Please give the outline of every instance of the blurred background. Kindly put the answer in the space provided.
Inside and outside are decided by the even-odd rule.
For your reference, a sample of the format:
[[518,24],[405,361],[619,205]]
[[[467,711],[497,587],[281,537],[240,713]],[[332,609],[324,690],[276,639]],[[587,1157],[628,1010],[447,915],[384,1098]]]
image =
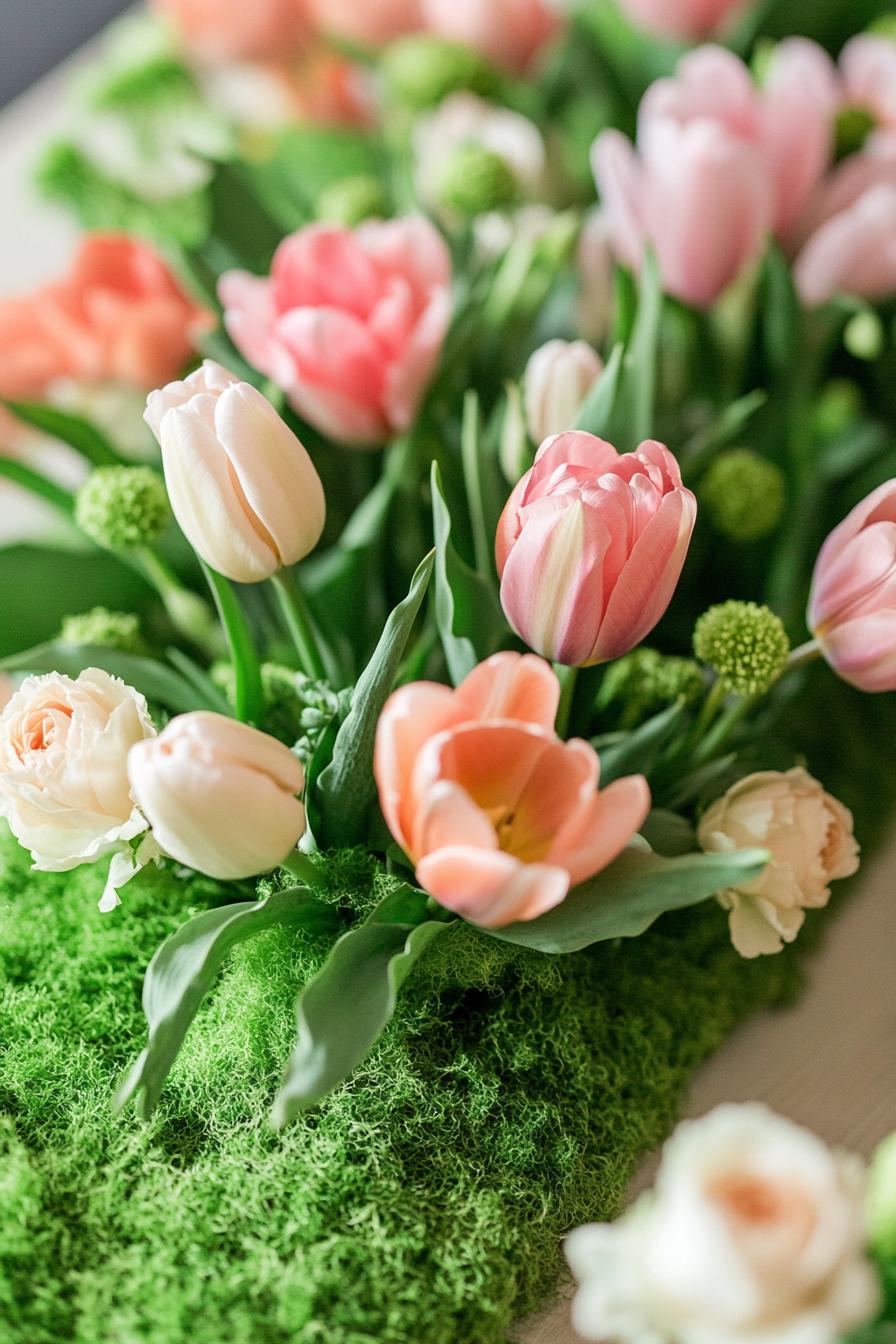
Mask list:
[[0,0],[0,107],[8,102],[104,26],[109,20],[129,7],[129,0]]

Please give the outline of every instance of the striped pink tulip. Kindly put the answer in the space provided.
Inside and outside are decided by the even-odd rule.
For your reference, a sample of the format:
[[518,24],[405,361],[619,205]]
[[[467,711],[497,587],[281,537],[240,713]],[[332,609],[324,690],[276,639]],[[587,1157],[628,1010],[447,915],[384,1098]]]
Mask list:
[[860,503],[830,535],[817,558],[809,604],[808,623],[831,667],[845,680],[864,692],[896,691],[896,478],[879,487]]
[[415,865],[417,881],[445,908],[489,928],[535,918],[563,901],[570,889],[604,868],[625,848],[645,819],[650,806],[650,788],[640,775],[620,779],[598,792],[599,758],[585,741],[562,742],[553,730],[559,699],[559,683],[551,668],[535,656],[501,652],[477,667],[456,690],[431,682],[402,686],[387,702],[377,728],[375,770],[383,814],[393,836]]
[[574,431],[546,440],[538,451],[534,465],[514,489],[498,525],[496,553],[503,607],[513,628],[530,647],[554,661],[573,666],[590,666],[620,657],[644,639],[665,613],[682,571],[696,517],[696,498],[682,483],[678,464],[666,447],[655,441],[644,442],[634,454],[619,454],[611,444],[584,432]]

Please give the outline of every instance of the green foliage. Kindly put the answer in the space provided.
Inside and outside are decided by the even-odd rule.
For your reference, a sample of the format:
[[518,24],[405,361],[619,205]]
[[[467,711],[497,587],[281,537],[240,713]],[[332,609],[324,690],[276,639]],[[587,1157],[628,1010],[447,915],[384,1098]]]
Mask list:
[[[744,1015],[789,993],[796,975],[792,952],[746,965],[731,950],[723,920],[714,908],[678,914],[638,941],[557,959],[525,952],[457,925],[437,940],[403,989],[395,1019],[351,1083],[281,1135],[266,1120],[278,1075],[290,1049],[295,992],[321,964],[322,944],[274,930],[236,950],[185,1043],[153,1122],[144,1128],[132,1113],[112,1115],[110,1092],[146,1037],[138,994],[143,968],[156,947],[191,912],[215,899],[214,885],[149,871],[128,886],[125,905],[108,917],[97,914],[100,872],[27,876],[24,857],[5,842],[0,869],[0,975],[3,991],[0,1097],[7,1121],[0,1133],[0,1189],[7,1216],[0,1227],[0,1338],[4,1344],[348,1344],[408,1344],[425,1321],[427,1344],[503,1344],[511,1320],[542,1302],[562,1272],[560,1237],[575,1224],[615,1213],[639,1155],[666,1135],[690,1072]],[[364,873],[368,861],[358,854],[334,862],[336,886]]]
[[392,43],[385,53],[382,63],[382,74],[389,97],[417,112],[439,105],[451,93],[468,90],[487,97],[497,91],[499,82],[496,72],[480,55],[467,45],[446,40],[430,34],[412,34]]

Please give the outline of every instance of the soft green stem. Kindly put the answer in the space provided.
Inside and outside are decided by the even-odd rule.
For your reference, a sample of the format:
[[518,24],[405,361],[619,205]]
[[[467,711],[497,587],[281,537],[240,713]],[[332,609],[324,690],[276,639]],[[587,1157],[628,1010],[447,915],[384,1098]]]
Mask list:
[[220,651],[213,615],[206,601],[184,585],[163,559],[150,547],[140,547],[133,551],[119,554],[119,559],[133,568],[157,591],[173,624],[180,634],[213,658],[219,655]]
[[494,539],[489,534],[485,513],[481,473],[480,448],[481,422],[478,395],[470,390],[464,399],[462,437],[462,464],[472,530],[477,572],[489,581],[492,577]]
[[284,621],[295,645],[304,673],[315,680],[325,680],[327,675],[325,666],[317,641],[312,618],[303,594],[290,570],[284,569],[273,576],[271,581],[276,592]]
[[812,639],[792,651],[788,658],[785,670],[788,671],[800,668],[824,656],[818,639]]
[[695,762],[701,764],[712,759],[727,742],[731,734],[760,697],[748,697],[740,699],[728,709],[724,715],[718,720],[698,745],[694,755]]
[[699,742],[715,720],[726,695],[726,689],[721,679],[717,678],[711,687],[704,701],[695,726],[694,735]]
[[203,562],[203,567],[229,645],[235,682],[234,697],[237,717],[244,722],[258,722],[262,714],[263,695],[259,660],[243,610],[229,581]]
[[298,850],[293,850],[282,862],[280,866],[288,871],[300,881],[303,885],[312,889],[317,876],[317,868],[313,861],[305,854]]
[[561,692],[556,721],[556,731],[558,736],[565,739],[568,734],[573,700],[579,669],[555,663],[554,669],[560,683]]

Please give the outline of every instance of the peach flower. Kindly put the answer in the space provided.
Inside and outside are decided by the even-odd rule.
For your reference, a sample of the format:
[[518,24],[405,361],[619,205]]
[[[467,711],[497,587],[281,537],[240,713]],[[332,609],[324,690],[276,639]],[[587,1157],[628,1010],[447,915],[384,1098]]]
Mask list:
[[306,0],[152,0],[153,9],[171,21],[184,47],[198,60],[215,63],[241,59],[281,58],[299,49],[309,34]]
[[827,539],[819,554],[814,573],[807,620],[828,662],[841,677],[859,689],[870,692],[896,691],[896,478],[882,485],[852,510]]
[[658,36],[687,41],[704,38],[715,33],[727,25],[745,6],[745,0],[620,0],[621,8],[634,24]]
[[527,70],[562,26],[560,5],[547,0],[482,0],[421,0],[424,24],[440,36],[470,45],[495,62],[518,72]]
[[534,464],[514,489],[497,527],[496,550],[502,605],[514,630],[538,653],[567,665],[593,665],[620,657],[645,638],[664,614],[680,577],[696,518],[696,500],[682,484],[677,462],[665,446],[649,440],[634,453],[620,454],[607,442],[582,431],[570,431],[542,443]]
[[311,15],[323,33],[373,47],[378,47],[406,33],[417,30],[421,27],[420,0],[330,0],[308,0]]
[[41,398],[56,379],[67,378],[93,382],[116,381],[147,390],[175,376],[193,352],[195,337],[209,319],[183,295],[163,262],[148,246],[124,235],[92,234],[83,238],[68,276],[29,295],[0,301],[0,392],[8,396]]
[[410,428],[435,369],[451,314],[451,263],[446,243],[432,224],[420,215],[385,222],[369,220],[353,231],[322,224],[309,225],[285,239],[275,254],[270,277],[259,278],[242,271],[227,272],[218,283],[227,329],[244,357],[283,388],[296,412],[326,435],[355,446],[375,446]]
[[640,775],[621,779],[598,793],[599,761],[595,750],[584,741],[561,742],[554,731],[560,683],[546,662],[531,655],[499,653],[478,666],[456,690],[425,681],[401,687],[387,702],[377,728],[375,770],[382,809],[390,831],[415,864],[417,880],[444,907],[485,927],[500,927],[516,921],[533,919],[563,901],[570,889],[603,869],[623,850],[643,822],[650,807],[649,787]]

